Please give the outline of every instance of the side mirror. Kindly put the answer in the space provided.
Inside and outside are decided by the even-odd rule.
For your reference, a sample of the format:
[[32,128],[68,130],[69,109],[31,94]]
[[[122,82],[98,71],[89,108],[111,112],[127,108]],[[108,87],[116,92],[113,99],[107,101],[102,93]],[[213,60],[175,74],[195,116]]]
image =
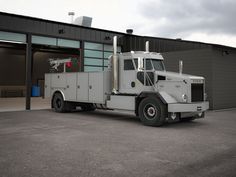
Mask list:
[[144,65],[143,58],[138,57],[138,70],[144,70]]

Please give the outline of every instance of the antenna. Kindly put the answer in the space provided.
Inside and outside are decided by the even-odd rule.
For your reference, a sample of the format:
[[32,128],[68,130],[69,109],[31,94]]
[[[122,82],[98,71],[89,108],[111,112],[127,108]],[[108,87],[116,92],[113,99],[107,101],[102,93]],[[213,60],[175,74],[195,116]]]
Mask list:
[[73,23],[74,19],[75,12],[68,12],[68,14],[71,18],[71,23]]

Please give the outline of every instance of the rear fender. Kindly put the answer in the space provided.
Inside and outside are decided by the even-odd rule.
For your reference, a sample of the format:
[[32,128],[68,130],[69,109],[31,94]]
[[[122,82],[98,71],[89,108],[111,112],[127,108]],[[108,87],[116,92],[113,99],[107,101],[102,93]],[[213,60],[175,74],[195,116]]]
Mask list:
[[55,90],[52,95],[51,104],[52,109],[53,107],[53,100],[56,93],[60,93],[62,95],[64,102],[65,100],[65,96],[62,90],[58,89],[59,90]]

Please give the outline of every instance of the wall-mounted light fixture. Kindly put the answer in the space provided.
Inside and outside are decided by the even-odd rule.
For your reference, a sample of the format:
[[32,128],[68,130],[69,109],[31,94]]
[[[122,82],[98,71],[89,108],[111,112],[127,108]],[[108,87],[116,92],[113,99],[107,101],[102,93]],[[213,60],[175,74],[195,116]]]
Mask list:
[[229,55],[229,51],[225,50],[222,51],[222,56],[224,56]]
[[111,40],[111,37],[109,36],[105,36],[105,38],[103,39],[107,40]]
[[58,32],[60,34],[65,34],[65,30],[63,29],[59,29]]

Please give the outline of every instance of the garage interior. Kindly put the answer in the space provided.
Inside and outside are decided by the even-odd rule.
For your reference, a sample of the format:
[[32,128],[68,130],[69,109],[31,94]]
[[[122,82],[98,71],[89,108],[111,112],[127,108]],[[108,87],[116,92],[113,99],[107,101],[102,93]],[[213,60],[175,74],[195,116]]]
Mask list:
[[[0,111],[25,110],[26,86],[26,45],[22,44],[6,42],[1,42],[0,45],[0,107]],[[33,44],[32,47],[32,61],[31,66],[32,70],[31,75],[31,85],[32,83],[31,92],[31,105],[32,109],[46,109],[50,108],[50,100],[44,98],[44,74],[51,72],[51,67],[48,59],[53,59],[72,58],[72,64],[66,66],[66,72],[77,72],[81,70],[80,55],[80,48],[70,48],[50,46],[45,45]],[[62,72],[63,69],[61,65],[57,70],[52,72]]]

